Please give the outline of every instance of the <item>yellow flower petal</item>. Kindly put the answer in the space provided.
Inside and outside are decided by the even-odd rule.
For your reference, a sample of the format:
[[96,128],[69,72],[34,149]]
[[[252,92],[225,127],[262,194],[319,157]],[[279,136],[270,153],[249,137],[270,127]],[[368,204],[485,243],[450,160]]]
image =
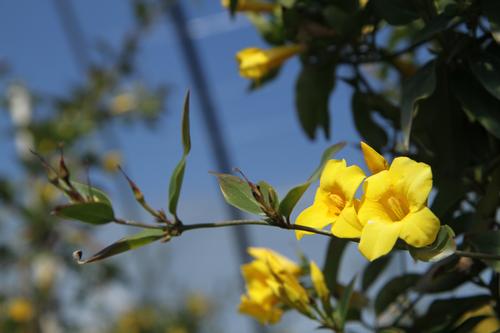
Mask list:
[[340,238],[358,238],[361,236],[362,226],[359,220],[354,205],[349,206],[345,207],[335,222],[332,226],[332,234]]
[[[300,213],[296,220],[295,224],[300,225],[306,226],[318,229],[322,229],[326,226],[334,222],[335,218],[329,215],[328,208],[325,204],[321,202],[317,202]],[[299,241],[303,236],[307,234],[311,234],[311,232],[296,230],[295,234]]]
[[402,223],[398,222],[394,223],[385,223],[369,221],[364,227],[360,238],[359,249],[364,256],[370,261],[372,261],[390,252],[394,246],[400,234]]
[[421,247],[429,245],[433,243],[439,231],[440,225],[440,221],[431,210],[425,207],[416,212],[408,214],[401,222],[402,226],[400,237],[408,244],[415,247]]
[[247,48],[237,53],[236,58],[239,64],[240,74],[243,77],[254,80],[260,80],[272,70],[278,67],[289,58],[304,51],[306,46],[297,44],[295,45],[291,45],[281,46],[266,50],[255,48]]
[[406,194],[411,210],[414,211],[418,210],[426,205],[429,194],[432,188],[432,171],[429,165],[417,162],[407,157],[397,157],[392,163],[389,170],[391,175],[399,188],[398,192]]
[[[251,263],[260,267],[259,264],[261,264],[271,268],[275,272],[285,271],[294,274],[300,274],[300,267],[291,260],[280,254],[276,252],[266,248],[250,247],[248,249],[248,253],[257,260]],[[267,269],[265,274],[269,274],[269,269]]]
[[280,308],[276,307],[269,307],[253,301],[244,295],[241,298],[241,302],[239,306],[239,312],[245,314],[249,315],[253,317],[263,324],[272,324],[278,322],[281,318],[283,312]]
[[388,164],[384,157],[367,144],[361,141],[361,146],[365,161],[368,167],[372,174],[375,174],[381,171],[386,170],[389,168]]
[[363,226],[367,225],[369,221],[380,223],[389,223],[393,222],[387,213],[385,208],[379,201],[363,200],[357,213],[360,224]]
[[340,191],[346,201],[352,201],[359,186],[365,177],[365,175],[362,169],[355,165],[347,167],[345,160],[329,160],[326,165],[321,176],[320,183],[320,188],[325,191],[335,193],[336,191]]
[[329,290],[327,286],[326,285],[323,273],[319,268],[314,261],[310,261],[310,267],[311,279],[315,290],[319,297],[323,299],[323,300],[327,300],[329,297]]
[[366,179],[363,185],[364,192],[364,196],[367,200],[374,201],[379,201],[390,189],[392,185],[392,178],[389,171],[385,170],[378,173],[367,178]]

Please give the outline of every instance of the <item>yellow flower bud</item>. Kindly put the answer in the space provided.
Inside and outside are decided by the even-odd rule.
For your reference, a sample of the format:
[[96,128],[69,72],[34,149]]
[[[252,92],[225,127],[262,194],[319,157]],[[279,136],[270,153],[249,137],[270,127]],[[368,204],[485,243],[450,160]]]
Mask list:
[[368,167],[372,174],[375,174],[381,171],[386,170],[389,168],[388,164],[384,157],[367,144],[361,141],[361,147],[364,157],[366,163]]
[[102,161],[102,165],[104,170],[110,172],[115,172],[118,170],[118,166],[121,164],[122,160],[121,153],[118,151],[111,151],[107,153],[103,157]]
[[323,273],[319,268],[314,261],[310,261],[310,269],[311,279],[315,290],[319,297],[323,300],[327,300],[329,297],[329,291],[327,286],[326,285]]
[[278,68],[284,62],[288,59],[304,51],[306,47],[303,45],[291,45],[287,46],[281,46],[266,50],[255,48],[247,48],[237,53],[236,58],[239,64],[239,70],[241,76],[249,79],[256,80],[262,79],[274,69]]

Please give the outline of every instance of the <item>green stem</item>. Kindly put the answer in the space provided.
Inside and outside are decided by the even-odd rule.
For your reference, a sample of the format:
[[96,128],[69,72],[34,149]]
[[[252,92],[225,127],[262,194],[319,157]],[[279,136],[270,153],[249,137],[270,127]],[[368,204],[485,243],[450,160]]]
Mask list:
[[138,222],[125,220],[119,218],[115,218],[113,222],[119,224],[129,226],[144,228],[149,229],[158,229],[163,230],[166,228],[163,226],[146,224]]

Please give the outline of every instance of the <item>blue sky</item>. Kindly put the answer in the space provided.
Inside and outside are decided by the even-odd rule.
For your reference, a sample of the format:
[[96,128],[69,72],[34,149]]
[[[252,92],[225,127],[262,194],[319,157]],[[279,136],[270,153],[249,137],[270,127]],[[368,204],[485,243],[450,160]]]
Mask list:
[[[252,180],[265,180],[274,185],[282,196],[292,186],[305,180],[318,162],[324,148],[333,143],[346,140],[349,144],[339,155],[350,163],[363,164],[356,145],[360,140],[354,129],[350,112],[350,89],[340,82],[331,99],[331,138],[328,142],[321,137],[314,142],[309,141],[300,128],[294,109],[294,82],[300,67],[295,59],[287,63],[279,78],[261,90],[250,93],[246,89],[248,82],[239,77],[234,55],[240,49],[251,46],[266,47],[250,24],[241,16],[232,22],[216,1],[194,1],[182,1],[190,17],[189,24],[193,32],[233,159],[234,166],[241,168]],[[178,47],[171,24],[166,17],[155,26],[142,45],[138,59],[139,77],[149,84],[168,84],[171,89],[167,99],[167,112],[160,118],[156,132],[141,126],[115,126],[127,169],[155,207],[166,207],[168,177],[181,155],[179,123],[184,91],[192,86]],[[9,0],[0,2],[0,56],[9,60],[14,76],[24,81],[31,90],[45,93],[63,94],[81,80],[82,75],[75,63],[64,35],[52,1]],[[248,326],[248,320],[235,314],[239,296],[235,289],[240,281],[238,260],[230,230],[218,229],[188,233],[164,245],[154,245],[135,254],[120,256],[136,277],[142,274],[135,268],[144,266],[144,258],[155,267],[160,295],[168,302],[173,290],[163,284],[162,274],[172,275],[178,288],[212,293],[220,291],[226,293],[222,323],[228,333]],[[180,204],[180,215],[187,224],[225,219],[222,199],[210,170],[216,170],[200,113],[196,91],[192,89],[192,133],[193,149],[189,157]],[[99,1],[72,1],[90,49],[99,38],[117,46],[126,30],[133,25],[129,2],[117,0]],[[293,258],[299,248],[317,262],[322,263],[327,240],[319,236],[307,237],[298,244],[293,233],[269,228],[254,227],[248,229],[254,246],[270,247]],[[0,151],[4,157],[0,169],[2,174],[14,172],[15,154],[7,129],[8,118],[5,112],[0,115],[2,135]],[[102,241],[111,241],[119,238],[128,231],[117,227],[104,227],[98,235]],[[364,261],[354,250],[342,277],[346,282]],[[299,320],[293,323],[297,332],[314,326]],[[311,203],[313,190],[301,201],[299,210]],[[93,142],[114,149],[112,144],[92,137]],[[126,218],[127,208],[124,204],[121,211]],[[116,198],[121,195],[109,185]]]

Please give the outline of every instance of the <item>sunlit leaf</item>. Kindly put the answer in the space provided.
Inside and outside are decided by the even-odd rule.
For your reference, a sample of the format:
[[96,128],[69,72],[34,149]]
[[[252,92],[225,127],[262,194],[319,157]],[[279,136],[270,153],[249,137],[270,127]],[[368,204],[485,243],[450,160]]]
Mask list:
[[254,214],[261,214],[262,212],[260,207],[258,203],[253,196],[252,191],[248,183],[244,180],[238,177],[232,175],[226,174],[219,174],[215,173],[221,190],[226,202],[235,207],[243,211]]
[[72,219],[87,223],[96,225],[105,224],[110,222],[114,220],[114,213],[112,207],[106,203],[98,202],[89,202],[85,203],[77,203],[66,205],[59,206],[54,209],[53,213],[59,217],[63,218]]
[[146,229],[136,234],[129,236],[123,238],[98,252],[87,259],[83,260],[81,258],[82,254],[81,251],[76,251],[74,254],[75,259],[77,260],[79,264],[85,264],[102,260],[109,257],[134,249],[138,248],[158,240],[164,237],[164,231],[157,229]]
[[417,260],[426,261],[430,261],[434,262],[442,259],[453,254],[456,249],[456,244],[454,240],[455,235],[452,229],[448,225],[443,225],[440,229],[436,239],[433,244],[423,247],[419,248],[409,247],[409,251],[412,257]]
[[409,149],[410,135],[413,119],[418,111],[418,105],[420,100],[427,98],[432,95],[436,87],[435,61],[431,61],[417,71],[414,75],[403,82],[401,108],[401,126],[403,134],[403,142],[406,149]]

